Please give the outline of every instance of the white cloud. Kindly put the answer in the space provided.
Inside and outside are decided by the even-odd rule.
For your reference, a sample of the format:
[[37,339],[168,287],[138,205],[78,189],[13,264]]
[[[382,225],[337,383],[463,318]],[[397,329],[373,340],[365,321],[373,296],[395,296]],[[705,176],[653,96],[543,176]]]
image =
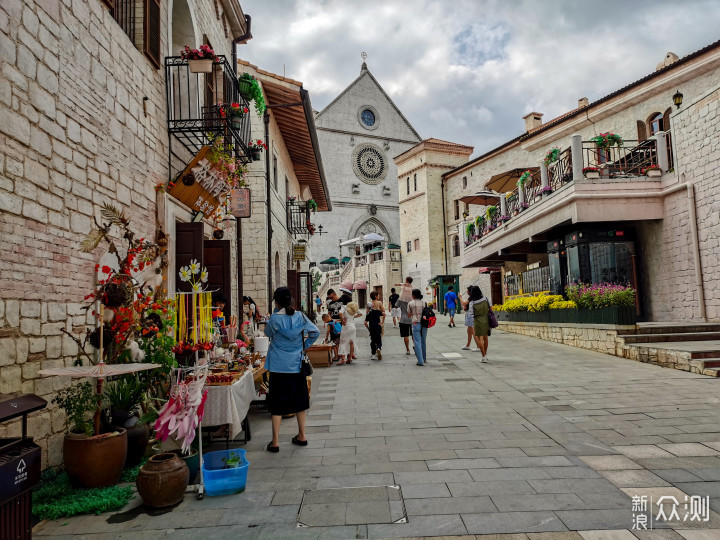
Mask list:
[[360,51],[367,51],[369,68],[423,138],[431,136],[476,146],[478,154],[522,133],[522,116],[533,109],[543,113],[545,121],[575,107],[578,98],[586,96],[593,101],[653,71],[668,49],[683,57],[717,39],[716,24],[708,14],[717,11],[713,0],[686,0],[681,9],[671,0],[604,1],[601,10],[598,4],[573,0],[519,1],[437,0],[260,0],[242,2],[243,11],[252,15],[254,40],[239,48],[239,56],[265,69],[303,81],[315,108],[320,110],[360,74]]

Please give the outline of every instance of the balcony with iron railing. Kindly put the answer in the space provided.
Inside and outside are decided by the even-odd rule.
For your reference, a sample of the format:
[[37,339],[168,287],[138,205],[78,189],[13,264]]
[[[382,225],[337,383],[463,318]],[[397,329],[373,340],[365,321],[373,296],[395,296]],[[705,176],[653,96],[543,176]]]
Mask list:
[[[245,113],[242,118],[230,117],[222,107],[236,102],[250,111],[248,101],[240,94],[237,74],[225,56],[219,55],[213,64],[211,73],[192,73],[188,61],[180,57],[165,57],[165,74],[167,105],[167,124],[171,140],[169,160],[172,177],[187,162],[188,158],[198,153],[201,148],[210,143],[211,139],[220,140],[227,150],[242,162],[250,162],[250,156],[247,145],[251,137],[251,122],[250,113]],[[173,146],[173,140],[178,141],[182,147]],[[173,156],[178,160],[173,168]],[[188,155],[181,155],[183,149],[187,151]]]
[[[538,171],[529,175],[510,192],[499,195],[498,204],[485,210],[485,215],[465,225],[465,249],[462,254],[463,266],[477,259],[478,244],[490,245],[497,238],[508,234],[528,238],[531,232],[518,232],[519,225],[542,215],[545,222],[564,220],[581,221],[577,208],[560,204],[563,198],[568,203],[577,201],[587,207],[592,199],[606,203],[618,198],[605,216],[600,209],[584,212],[590,222],[608,219],[628,220],[657,214],[657,200],[652,199],[653,192],[660,189],[661,179],[650,177],[672,171],[673,160],[669,132],[662,132],[645,141],[624,140],[621,145],[601,146],[594,141],[584,141],[578,136],[572,136],[570,147],[558,151],[549,162],[542,162]],[[639,197],[649,197],[644,211],[632,207],[634,211],[622,215]],[[554,219],[547,215],[552,209],[558,214]]]
[[294,200],[287,202],[286,206],[287,218],[287,231],[295,237],[307,235],[309,237],[314,231],[314,227],[310,220],[310,209],[306,202]]

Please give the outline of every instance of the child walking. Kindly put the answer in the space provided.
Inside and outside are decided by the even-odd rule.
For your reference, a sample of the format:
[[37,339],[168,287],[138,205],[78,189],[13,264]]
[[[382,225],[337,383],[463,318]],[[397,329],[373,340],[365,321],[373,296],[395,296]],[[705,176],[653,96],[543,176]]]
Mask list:
[[365,327],[369,330],[371,342],[371,360],[382,360],[382,336],[384,327],[385,311],[381,301],[378,298],[378,293],[374,291],[370,293],[371,304],[368,308],[365,320]]

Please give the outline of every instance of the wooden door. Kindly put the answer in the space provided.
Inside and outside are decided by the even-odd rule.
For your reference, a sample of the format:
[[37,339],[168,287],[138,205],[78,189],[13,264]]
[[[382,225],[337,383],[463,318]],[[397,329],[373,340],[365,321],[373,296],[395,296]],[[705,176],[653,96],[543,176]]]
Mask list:
[[207,290],[221,292],[225,295],[226,301],[223,313],[227,322],[232,314],[231,300],[232,296],[230,246],[230,240],[204,240],[204,264],[208,271],[208,277]]
[[176,222],[175,227],[176,242],[175,249],[175,266],[176,290],[179,292],[191,292],[191,285],[187,282],[181,281],[178,276],[180,268],[189,265],[191,260],[197,260],[201,268],[204,266],[203,239],[203,223],[186,223]]
[[293,306],[296,310],[300,310],[301,305],[299,273],[295,270],[289,269],[287,272],[287,285],[291,292],[293,300]]
[[491,282],[491,304],[494,305],[503,304],[502,293],[502,287],[501,272],[491,272],[490,276]]

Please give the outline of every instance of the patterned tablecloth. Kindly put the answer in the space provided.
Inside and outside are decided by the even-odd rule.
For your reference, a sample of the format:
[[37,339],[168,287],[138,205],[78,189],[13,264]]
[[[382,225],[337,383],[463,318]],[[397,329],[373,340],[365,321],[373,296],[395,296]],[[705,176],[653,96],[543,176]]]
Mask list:
[[230,430],[230,438],[234,439],[242,430],[242,422],[246,416],[251,403],[256,397],[253,375],[251,371],[246,371],[241,378],[231,385],[217,386],[206,386],[208,392],[202,424],[204,426],[216,426],[229,424]]

